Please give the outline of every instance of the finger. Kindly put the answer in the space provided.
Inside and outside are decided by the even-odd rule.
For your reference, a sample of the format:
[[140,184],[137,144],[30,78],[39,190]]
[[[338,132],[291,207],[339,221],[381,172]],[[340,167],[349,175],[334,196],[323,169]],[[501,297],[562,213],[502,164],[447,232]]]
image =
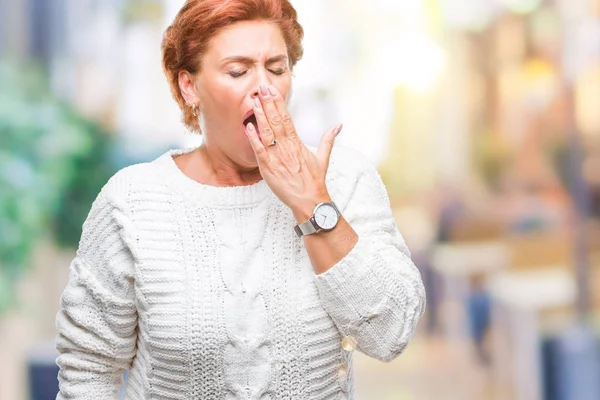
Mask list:
[[283,120],[275,104],[275,98],[271,94],[266,86],[262,85],[260,87],[260,96],[261,101],[267,121],[273,131],[276,139],[281,139],[285,136],[285,132],[283,124]]
[[258,136],[256,129],[252,123],[248,123],[247,128],[247,137],[259,163],[259,165],[267,165],[269,162],[269,155],[266,149],[261,140]]
[[277,109],[281,118],[282,123],[283,127],[283,132],[286,137],[291,140],[297,140],[298,136],[296,130],[289,112],[285,103],[284,99],[273,85],[270,85],[268,89],[270,94]]
[[258,126],[258,128],[261,134],[262,143],[264,147],[268,146],[274,141],[275,137],[273,130],[269,124],[260,100],[257,98],[255,98],[253,103],[254,111]]
[[317,151],[317,158],[327,170],[329,162],[332,149],[334,145],[335,139],[341,130],[343,126],[341,123],[327,130],[323,135],[320,141]]

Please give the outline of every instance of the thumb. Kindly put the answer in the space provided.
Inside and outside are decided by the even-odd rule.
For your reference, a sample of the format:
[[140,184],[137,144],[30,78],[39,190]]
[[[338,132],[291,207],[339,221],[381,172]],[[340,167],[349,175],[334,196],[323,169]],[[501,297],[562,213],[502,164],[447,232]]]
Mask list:
[[320,162],[324,164],[327,169],[331,153],[334,143],[335,139],[340,132],[344,124],[341,123],[327,130],[323,135],[320,141],[317,151],[317,157]]

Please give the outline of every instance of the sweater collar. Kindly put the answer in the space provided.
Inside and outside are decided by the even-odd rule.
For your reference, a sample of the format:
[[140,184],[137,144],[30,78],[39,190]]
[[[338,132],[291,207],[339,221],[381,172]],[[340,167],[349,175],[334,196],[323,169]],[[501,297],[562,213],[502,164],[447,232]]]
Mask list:
[[164,175],[168,184],[184,195],[191,197],[200,202],[207,205],[226,207],[231,207],[256,204],[261,202],[269,196],[274,196],[264,179],[251,185],[241,186],[212,186],[198,182],[190,178],[181,171],[175,162],[173,157],[179,155],[187,153],[196,149],[196,147],[181,149],[171,149],[152,162],[158,166]]

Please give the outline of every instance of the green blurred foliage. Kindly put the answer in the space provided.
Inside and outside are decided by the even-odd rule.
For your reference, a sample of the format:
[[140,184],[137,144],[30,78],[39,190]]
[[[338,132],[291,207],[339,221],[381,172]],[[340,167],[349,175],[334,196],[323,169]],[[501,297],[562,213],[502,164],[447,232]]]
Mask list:
[[60,246],[76,247],[81,233],[81,228],[93,199],[113,172],[108,159],[112,137],[98,125],[84,119],[69,105],[53,96],[49,88],[47,76],[41,67],[2,62],[0,68],[0,181],[0,314],[14,303],[14,283],[27,267],[36,243],[42,237],[51,235]]

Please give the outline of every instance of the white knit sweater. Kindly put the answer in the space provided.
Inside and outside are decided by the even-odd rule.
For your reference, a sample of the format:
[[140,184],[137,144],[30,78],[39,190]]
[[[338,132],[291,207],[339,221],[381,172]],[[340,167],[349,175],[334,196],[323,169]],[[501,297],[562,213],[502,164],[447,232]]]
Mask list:
[[404,350],[424,309],[425,298],[423,284],[393,218],[387,193],[376,169],[357,152],[336,145],[333,151],[327,178],[328,191],[341,212],[360,238],[348,255],[322,275],[315,275],[302,240],[292,230],[296,222],[290,210],[272,193],[265,181],[242,187],[213,187],[193,181],[180,171],[171,156],[190,150],[171,150],[152,162],[127,167],[113,176],[98,195],[86,221],[57,319],[57,340],[60,389],[59,399],[117,399],[125,370],[130,369],[125,392],[125,399],[353,399],[352,354],[354,348],[378,360],[391,361]]

